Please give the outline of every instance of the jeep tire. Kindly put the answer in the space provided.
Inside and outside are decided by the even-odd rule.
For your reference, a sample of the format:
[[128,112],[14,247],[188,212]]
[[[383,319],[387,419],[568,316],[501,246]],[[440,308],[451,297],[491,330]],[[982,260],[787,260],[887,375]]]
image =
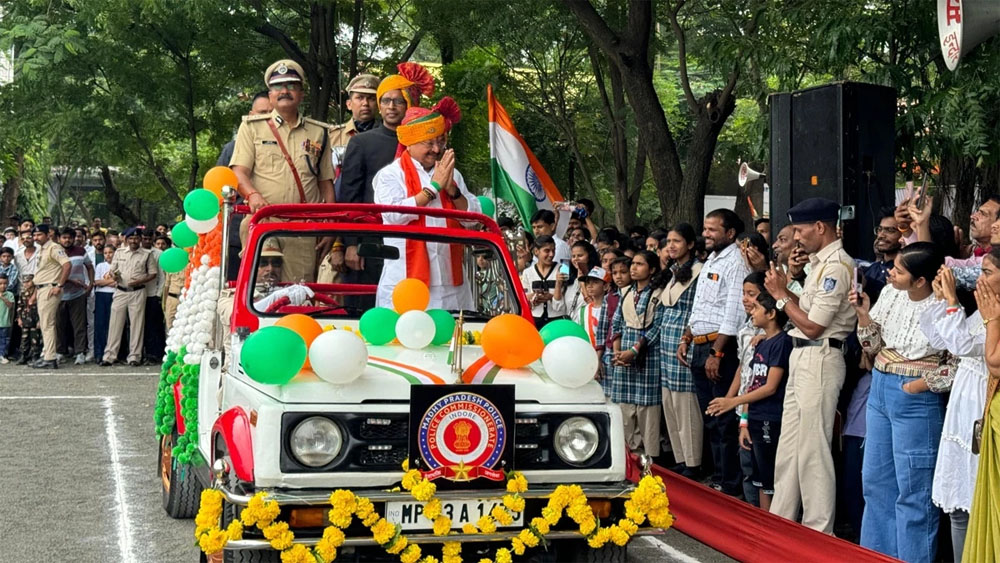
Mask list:
[[598,549],[593,549],[583,540],[561,540],[556,545],[556,561],[572,561],[582,563],[627,563],[627,546],[620,546],[610,543]]
[[202,486],[194,474],[193,467],[188,464],[181,464],[173,457],[173,449],[179,436],[174,430],[171,434],[162,436],[160,441],[159,472],[161,480],[162,505],[167,514],[173,518],[180,519],[187,519],[195,516],[199,507]]

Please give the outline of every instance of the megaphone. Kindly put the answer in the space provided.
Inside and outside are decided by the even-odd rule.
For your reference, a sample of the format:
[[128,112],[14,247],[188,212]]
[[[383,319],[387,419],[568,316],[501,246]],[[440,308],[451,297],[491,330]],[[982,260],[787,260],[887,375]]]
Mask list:
[[762,173],[751,169],[746,162],[741,164],[739,171],[738,178],[739,186],[744,187],[748,182],[752,182],[766,175]]
[[1000,0],[938,0],[937,13],[940,47],[948,69],[955,70],[961,58],[966,55],[978,45],[1000,31]]

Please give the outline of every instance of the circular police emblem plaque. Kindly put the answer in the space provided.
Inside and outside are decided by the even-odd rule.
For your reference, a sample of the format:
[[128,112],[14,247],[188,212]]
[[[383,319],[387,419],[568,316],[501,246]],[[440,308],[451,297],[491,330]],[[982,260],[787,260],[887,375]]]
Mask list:
[[445,395],[431,405],[420,420],[417,442],[422,460],[430,470],[441,470],[442,476],[455,481],[463,481],[480,477],[480,470],[491,470],[500,461],[507,437],[504,420],[500,412],[492,402],[479,394],[459,392]]
[[288,67],[283,63],[282,63],[276,68],[276,72],[283,75],[287,73],[288,71]]
[[536,201],[537,202],[545,201],[546,197],[544,187],[539,178],[529,163],[526,170],[525,175],[526,184],[530,192]]

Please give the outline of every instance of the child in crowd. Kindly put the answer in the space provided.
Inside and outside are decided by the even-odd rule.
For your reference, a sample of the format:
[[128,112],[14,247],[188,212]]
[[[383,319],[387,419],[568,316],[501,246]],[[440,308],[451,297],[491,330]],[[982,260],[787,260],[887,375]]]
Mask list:
[[[711,402],[707,411],[711,416],[718,416],[735,408],[737,416],[742,417],[745,410],[740,403],[735,401],[736,397],[746,392],[752,378],[750,366],[756,343],[763,332],[760,328],[756,327],[750,314],[754,307],[758,296],[765,291],[764,284],[765,274],[761,272],[752,272],[744,278],[742,298],[742,304],[747,315],[747,319],[737,333],[737,348],[739,367],[725,398],[717,398]],[[758,488],[752,483],[753,465],[752,452],[746,449],[740,449],[741,466],[744,476],[743,483],[744,497],[747,502],[759,506],[759,497]]]
[[8,247],[0,248],[0,274],[6,275],[8,280],[7,290],[16,295],[20,289],[19,282],[19,272],[14,260],[14,250]]
[[734,398],[720,398],[712,401],[730,409],[733,404],[745,405],[740,422],[740,443],[743,450],[752,452],[752,484],[759,489],[759,506],[768,512],[774,492],[774,477],[775,461],[779,437],[789,359],[792,348],[792,339],[783,329],[788,321],[787,314],[778,310],[776,300],[768,293],[762,292],[757,297],[751,310],[751,319],[754,326],[763,331],[763,339],[754,346],[749,365],[750,380],[745,392]]
[[13,313],[15,312],[15,302],[13,293],[8,290],[8,278],[6,274],[0,273],[0,364],[6,364],[10,362],[5,355],[9,342],[11,331]]
[[502,288],[504,282],[498,277],[498,273],[493,266],[496,256],[492,250],[485,248],[476,248],[474,252],[476,263],[475,282],[478,288],[478,300],[477,307],[480,312],[495,315],[502,313],[504,304]]
[[595,335],[597,342],[595,347],[601,360],[599,370],[599,377],[606,396],[610,396],[610,379],[612,375],[613,351],[613,342],[611,328],[612,321],[619,305],[622,292],[631,285],[632,281],[630,272],[631,260],[619,251],[612,250],[621,254],[609,264],[612,282],[612,289],[607,293]]
[[22,331],[21,342],[21,354],[17,364],[23,365],[36,361],[41,357],[42,347],[42,340],[39,325],[39,317],[37,303],[37,293],[33,281],[33,275],[27,275],[22,278],[22,287],[18,309],[18,324]]
[[563,300],[555,298],[554,292],[559,283],[556,279],[557,268],[554,263],[555,247],[555,241],[551,236],[541,235],[534,240],[533,251],[537,261],[522,273],[522,284],[528,296],[528,300],[532,307],[532,314],[537,328],[541,329],[552,320],[563,318],[565,314]]
[[660,295],[670,276],[661,270],[658,256],[653,252],[641,249],[633,257],[630,272],[633,283],[623,293],[612,323],[612,337],[614,357],[610,399],[622,408],[626,443],[631,451],[655,457],[660,456],[660,382],[659,333],[662,323],[662,309],[659,305]]
[[586,274],[580,278],[586,302],[582,302],[578,308],[578,312],[573,316],[581,326],[583,326],[596,350],[598,344],[597,331],[604,305],[605,296],[611,277],[606,270],[598,266],[593,268]]

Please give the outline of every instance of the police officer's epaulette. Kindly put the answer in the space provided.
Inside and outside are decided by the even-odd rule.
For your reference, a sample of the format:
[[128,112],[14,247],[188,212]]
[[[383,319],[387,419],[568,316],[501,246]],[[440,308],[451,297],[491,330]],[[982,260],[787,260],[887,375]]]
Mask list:
[[271,117],[270,113],[266,114],[250,115],[245,115],[241,118],[245,122],[253,122],[265,120]]
[[330,130],[332,126],[331,124],[307,117],[304,117],[303,120],[304,122],[319,126],[326,129]]
[[338,131],[347,127],[347,124],[343,123],[339,123],[341,124],[334,124],[329,126],[329,131],[332,132]]

